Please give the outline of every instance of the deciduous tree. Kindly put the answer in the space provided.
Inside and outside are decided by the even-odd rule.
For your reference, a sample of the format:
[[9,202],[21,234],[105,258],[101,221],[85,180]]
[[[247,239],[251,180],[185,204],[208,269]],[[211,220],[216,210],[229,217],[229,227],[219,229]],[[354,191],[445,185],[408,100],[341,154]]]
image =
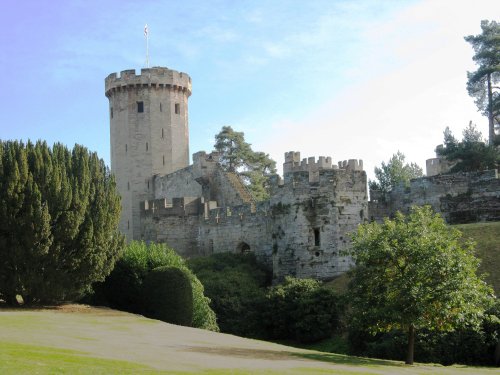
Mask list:
[[415,163],[405,163],[405,155],[399,151],[393,155],[387,163],[383,162],[380,168],[376,166],[375,171],[374,170],[377,181],[370,181],[370,188],[374,190],[380,190],[384,193],[387,193],[401,183],[408,185],[411,179],[414,178],[421,177],[423,174],[422,168]]
[[430,206],[414,207],[407,217],[398,212],[394,220],[386,219],[383,224],[373,223],[360,225],[353,239],[353,255],[356,265],[352,272],[352,280],[350,284],[353,324],[367,328],[373,333],[398,329],[408,332],[407,364],[413,363],[415,333],[420,329],[451,331],[460,326],[479,324],[483,313],[494,298],[492,289],[476,273],[480,262],[474,255],[473,244],[460,242],[460,232],[448,226],[440,216],[432,212]]

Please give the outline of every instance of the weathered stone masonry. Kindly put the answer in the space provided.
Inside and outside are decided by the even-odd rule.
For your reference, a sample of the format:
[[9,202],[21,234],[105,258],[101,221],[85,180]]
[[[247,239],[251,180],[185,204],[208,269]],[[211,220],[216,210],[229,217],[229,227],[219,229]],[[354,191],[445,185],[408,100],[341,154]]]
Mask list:
[[453,224],[483,221],[500,221],[500,181],[497,170],[488,170],[488,171],[434,175],[411,180],[409,186],[400,185],[384,197],[377,191],[370,191],[371,200],[369,204],[370,219],[380,221],[385,217],[393,216],[396,211],[407,213],[412,205],[431,205],[435,212],[441,213],[448,223]]
[[[351,265],[351,259],[342,254],[349,244],[349,233],[367,218],[367,202],[366,177],[361,161],[353,160],[335,165],[321,162],[326,158],[304,160],[300,163],[289,158],[300,159],[300,153],[286,153],[284,181],[275,176],[273,180],[271,200],[262,202],[245,201],[246,195],[239,192],[245,187],[233,181],[231,174],[223,171],[217,161],[217,154],[195,153],[193,165],[178,172],[176,180],[187,182],[169,191],[164,186],[173,187],[173,174],[155,177],[155,186],[158,190],[156,199],[144,202],[141,217],[143,240],[165,242],[185,256],[207,255],[216,252],[237,252],[254,251],[258,258],[272,267],[275,278],[279,280],[288,275],[326,279],[335,277],[346,271]],[[194,192],[189,180],[195,180],[202,185],[201,196],[177,198],[173,196]]]
[[349,246],[350,234],[361,223],[393,215],[397,211],[408,212],[411,205],[430,204],[451,223],[500,219],[500,184],[497,170],[465,174],[444,174],[451,165],[438,158],[427,161],[428,177],[412,180],[409,187],[399,186],[384,197],[375,191],[370,192],[371,200],[368,204],[366,174],[361,160],[349,160],[334,164],[331,157],[307,158],[301,160],[299,152],[286,152],[285,157],[283,182],[278,175],[272,177],[271,196],[268,201],[256,203],[237,174],[222,171],[217,153],[198,152],[193,155],[193,164],[189,166],[188,99],[191,94],[191,79],[187,74],[164,68],[141,69],[141,75],[132,70],[111,74],[105,79],[106,95],[109,100],[111,141],[111,168],[116,177],[117,186],[122,198],[122,213],[120,228],[127,238],[166,243],[185,257],[211,254],[217,252],[254,252],[258,258],[272,267],[275,279],[280,281],[287,275],[328,279],[340,275],[352,266],[352,260],[344,255]]
[[105,80],[105,94],[109,100],[111,159],[111,169],[115,176],[118,189],[122,199],[122,214],[119,229],[130,239],[140,237],[140,201],[153,198],[152,177],[157,174],[168,174],[189,165],[188,111],[188,99],[191,94],[191,79],[187,74],[164,68],[152,68],[142,69],[139,75],[133,70],[122,71],[119,75],[115,73],[109,75]]

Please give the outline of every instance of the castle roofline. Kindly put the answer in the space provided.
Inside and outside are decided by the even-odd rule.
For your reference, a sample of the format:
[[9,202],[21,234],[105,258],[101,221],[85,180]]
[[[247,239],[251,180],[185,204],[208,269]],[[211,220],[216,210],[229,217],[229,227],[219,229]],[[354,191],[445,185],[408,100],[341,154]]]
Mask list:
[[152,68],[145,68],[141,69],[140,74],[136,74],[135,69],[124,70],[119,73],[112,73],[107,76],[105,80],[105,94],[109,97],[113,91],[133,87],[160,87],[169,88],[186,92],[189,97],[192,91],[192,84],[190,76],[186,73],[180,72],[164,67],[154,67]]

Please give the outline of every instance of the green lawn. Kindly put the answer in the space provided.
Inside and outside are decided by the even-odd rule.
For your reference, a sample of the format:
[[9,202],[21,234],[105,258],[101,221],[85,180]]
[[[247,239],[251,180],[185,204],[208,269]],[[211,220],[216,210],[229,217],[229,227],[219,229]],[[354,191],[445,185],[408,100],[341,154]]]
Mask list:
[[212,374],[469,374],[496,374],[498,369],[457,366],[444,367],[437,365],[421,364],[406,366],[401,362],[355,357],[296,348],[223,334],[172,325],[135,315],[104,309],[73,306],[64,309],[31,310],[26,309],[10,310],[0,309],[0,374],[191,374],[195,373]]
[[500,294],[500,238],[500,222],[488,222],[484,223],[474,223],[454,226],[462,232],[464,238],[470,238],[476,242],[477,256],[481,259],[480,272],[483,273],[487,273],[486,281],[492,285],[498,297]]
[[61,374],[102,374],[117,373],[126,374],[149,373],[156,373],[155,369],[140,364],[124,361],[115,360],[92,357],[83,352],[58,348],[6,342],[0,342],[0,368],[2,374]]

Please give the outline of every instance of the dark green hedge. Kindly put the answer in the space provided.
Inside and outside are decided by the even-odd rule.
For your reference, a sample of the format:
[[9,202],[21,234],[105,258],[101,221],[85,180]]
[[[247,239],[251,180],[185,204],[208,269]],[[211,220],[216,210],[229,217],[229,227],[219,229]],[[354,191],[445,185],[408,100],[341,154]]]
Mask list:
[[160,267],[151,271],[144,280],[143,287],[143,298],[144,314],[149,317],[161,320],[169,323],[187,326],[191,326],[193,318],[193,296],[191,284],[188,276],[185,271],[178,268],[170,267]]

